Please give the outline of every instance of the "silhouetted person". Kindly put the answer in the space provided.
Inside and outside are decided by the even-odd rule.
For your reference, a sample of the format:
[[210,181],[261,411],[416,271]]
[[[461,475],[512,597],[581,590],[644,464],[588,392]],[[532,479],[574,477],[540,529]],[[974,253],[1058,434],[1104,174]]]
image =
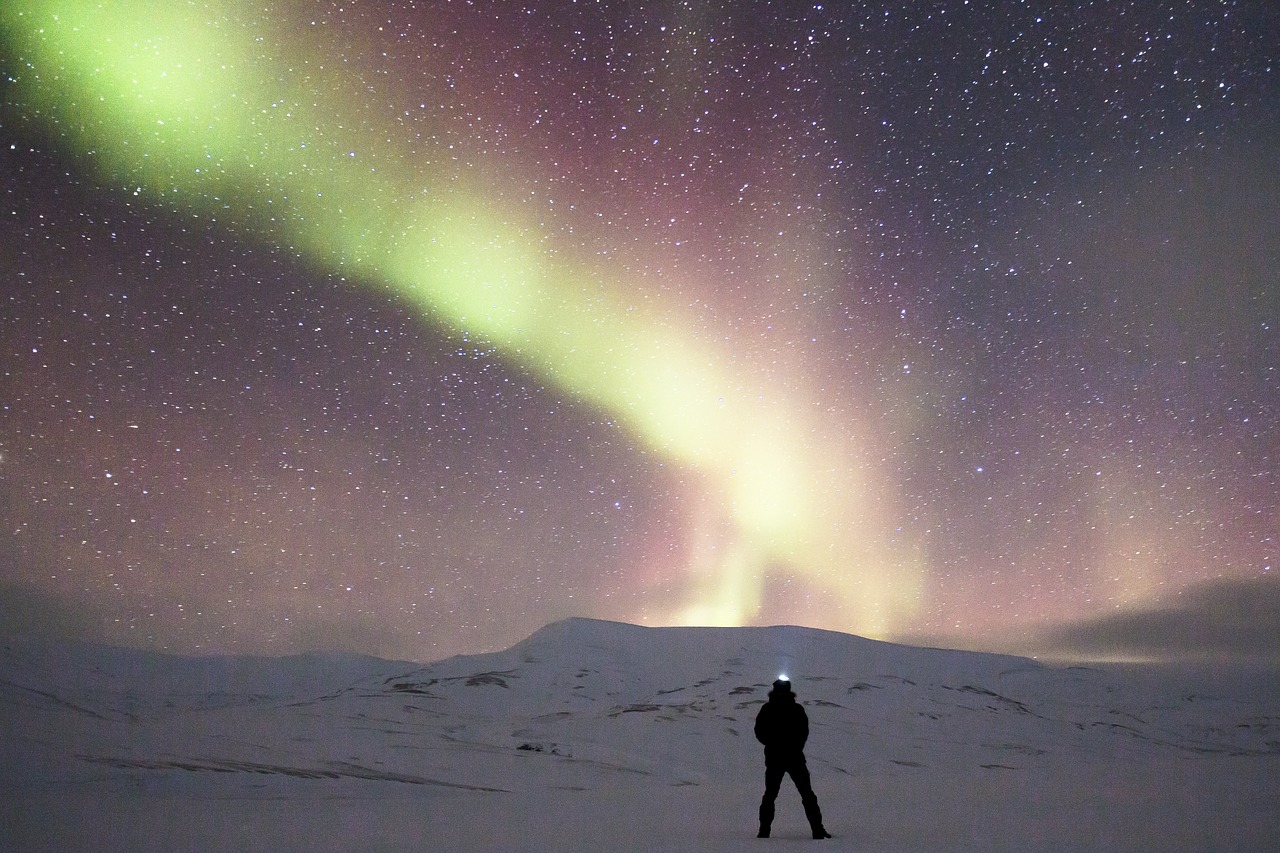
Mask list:
[[811,785],[803,750],[809,733],[807,716],[803,707],[797,703],[789,681],[782,677],[774,682],[768,700],[758,713],[754,729],[756,739],[764,745],[766,767],[765,790],[759,809],[760,830],[757,837],[768,838],[775,811],[774,806],[784,775],[789,773],[799,792],[814,839],[831,838],[823,826],[821,811]]

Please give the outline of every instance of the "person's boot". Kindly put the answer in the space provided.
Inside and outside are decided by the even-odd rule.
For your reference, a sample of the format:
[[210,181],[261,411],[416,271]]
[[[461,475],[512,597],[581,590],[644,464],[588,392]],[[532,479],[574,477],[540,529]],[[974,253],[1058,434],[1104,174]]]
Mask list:
[[833,836],[822,827],[813,829],[813,839],[818,840],[832,838]]
[[762,825],[758,831],[757,838],[770,838],[770,827]]

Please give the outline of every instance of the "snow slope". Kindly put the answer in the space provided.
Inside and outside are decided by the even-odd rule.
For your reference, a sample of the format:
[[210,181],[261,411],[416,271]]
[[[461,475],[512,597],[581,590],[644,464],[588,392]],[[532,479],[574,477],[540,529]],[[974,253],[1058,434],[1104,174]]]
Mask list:
[[795,790],[785,781],[771,840],[753,838],[764,763],[750,728],[772,678],[787,671],[810,715],[809,768],[833,838],[823,849],[891,851],[1007,851],[1280,850],[1280,679],[1264,668],[1047,667],[1023,658],[907,647],[805,628],[648,628],[573,618],[548,626],[507,651],[419,664],[326,654],[274,659],[170,657],[103,647],[9,642],[0,658],[0,850],[458,850],[738,850],[811,844]]

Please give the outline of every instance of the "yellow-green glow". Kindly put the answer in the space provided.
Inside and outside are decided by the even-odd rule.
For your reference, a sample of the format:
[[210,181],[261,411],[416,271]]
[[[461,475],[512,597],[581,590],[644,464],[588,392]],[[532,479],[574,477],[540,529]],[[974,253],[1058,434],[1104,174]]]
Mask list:
[[8,0],[1,13],[8,53],[19,58],[10,96],[27,116],[68,137],[102,179],[139,192],[155,204],[188,210],[292,248],[314,263],[384,287],[441,322],[483,335],[521,363],[616,417],[652,448],[698,473],[710,498],[732,528],[731,540],[692,558],[686,603],[672,613],[649,614],[652,620],[736,625],[758,618],[766,574],[782,567],[823,597],[808,623],[883,635],[916,607],[922,574],[914,554],[886,543],[883,508],[871,497],[881,486],[861,481],[870,469],[843,434],[847,424],[818,416],[812,403],[758,378],[747,354],[724,351],[674,305],[632,298],[631,282],[594,275],[550,255],[534,224],[503,208],[478,175],[463,172],[388,137],[365,91],[332,70],[341,67],[319,33],[278,31],[260,8],[241,2]]

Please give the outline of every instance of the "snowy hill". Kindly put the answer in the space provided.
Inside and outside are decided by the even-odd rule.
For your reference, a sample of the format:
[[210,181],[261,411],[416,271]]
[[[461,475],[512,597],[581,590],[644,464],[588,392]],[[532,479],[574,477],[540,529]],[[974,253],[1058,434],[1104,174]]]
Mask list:
[[804,628],[649,628],[572,618],[546,627],[509,650],[422,665],[348,656],[307,655],[288,658],[181,658],[93,646],[9,643],[0,656],[0,850],[726,850],[811,843],[794,789],[785,782],[771,840],[753,838],[764,765],[750,728],[774,676],[788,672],[811,718],[810,767],[836,850],[1260,850],[1280,847],[1280,682],[1273,671],[1219,669],[1196,672],[1147,667],[1052,668],[1024,658],[906,647]]

